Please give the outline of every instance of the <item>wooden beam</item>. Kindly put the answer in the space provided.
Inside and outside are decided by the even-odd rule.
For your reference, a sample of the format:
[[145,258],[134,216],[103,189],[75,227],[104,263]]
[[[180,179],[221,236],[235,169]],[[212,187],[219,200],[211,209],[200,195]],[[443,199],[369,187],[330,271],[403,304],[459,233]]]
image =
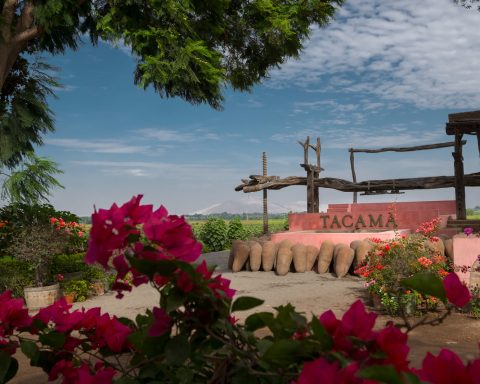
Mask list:
[[475,134],[479,132],[480,132],[480,121],[476,121],[478,122],[450,122],[446,124],[446,131],[447,135],[454,135],[455,133],[456,132],[464,134]]
[[[353,152],[372,153],[390,152],[388,151],[397,152],[407,152],[421,150],[440,149],[438,148],[454,147],[456,142],[445,142],[441,143],[424,145],[408,147],[389,147],[377,149],[358,149],[350,148],[348,152],[355,153]],[[466,144],[466,141],[462,141],[462,145]]]
[[[385,191],[398,190],[432,189],[447,188],[451,188],[455,186],[455,176],[435,176],[433,177],[425,177],[400,179],[372,180],[355,183],[347,180],[335,178],[316,178],[313,184],[317,187],[334,189],[345,192]],[[298,185],[303,186],[307,185],[307,177],[291,176],[282,179],[280,178],[259,184],[255,179],[251,179],[248,184],[241,184],[234,189],[237,191],[242,191],[246,193],[260,191],[264,189],[278,190],[290,186]],[[470,174],[464,175],[464,185],[468,187],[480,187],[480,172]]]
[[457,113],[449,114],[448,116],[448,120],[449,122],[470,121],[480,121],[480,110],[478,111],[473,111]]

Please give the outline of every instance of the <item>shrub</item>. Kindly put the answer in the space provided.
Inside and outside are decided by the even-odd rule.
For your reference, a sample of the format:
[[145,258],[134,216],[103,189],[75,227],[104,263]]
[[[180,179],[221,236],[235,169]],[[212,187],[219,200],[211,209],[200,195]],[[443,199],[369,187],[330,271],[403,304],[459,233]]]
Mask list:
[[245,240],[246,238],[246,232],[240,219],[241,218],[234,218],[228,222],[227,235],[229,244],[227,245],[231,245],[232,241],[235,240]]
[[16,297],[24,297],[23,287],[32,285],[34,281],[34,273],[29,263],[27,262],[17,260],[11,257],[6,256],[0,258],[0,291],[11,290]]
[[357,268],[355,272],[366,278],[369,292],[378,296],[385,311],[392,315],[406,314],[411,315],[417,312],[425,312],[436,308],[438,300],[428,295],[421,295],[413,289],[408,289],[401,283],[406,279],[420,272],[428,272],[441,278],[447,275],[449,268],[445,256],[438,254],[426,244],[426,240],[438,241],[442,240],[431,236],[433,225],[429,224],[437,221],[423,224],[421,228],[426,229],[417,231],[417,234],[386,241],[375,240],[375,246],[368,254],[365,263]]
[[43,286],[51,281],[50,269],[52,260],[54,256],[65,251],[70,236],[66,232],[56,230],[49,224],[37,224],[29,226],[25,225],[16,231],[15,235],[7,249],[7,252],[16,259],[28,263],[34,274],[34,281],[36,286]]
[[75,294],[75,300],[80,302],[86,300],[90,293],[90,285],[88,281],[80,279],[74,279],[70,280],[62,281],[61,286],[64,294]]
[[225,249],[228,243],[227,226],[223,219],[215,218],[210,218],[203,226],[200,233],[200,239],[206,246],[210,252],[221,251]]
[[[14,203],[0,208],[0,221],[3,225],[0,225],[0,256],[4,255],[8,255],[8,250],[17,234],[28,229],[38,225],[43,226],[50,225],[50,218],[61,218],[66,222],[78,222],[78,217],[73,213],[66,211],[56,211],[53,206],[46,204],[41,204],[31,205],[20,203]],[[77,248],[81,247],[85,250],[86,243],[72,237],[71,240],[72,241],[71,248]]]

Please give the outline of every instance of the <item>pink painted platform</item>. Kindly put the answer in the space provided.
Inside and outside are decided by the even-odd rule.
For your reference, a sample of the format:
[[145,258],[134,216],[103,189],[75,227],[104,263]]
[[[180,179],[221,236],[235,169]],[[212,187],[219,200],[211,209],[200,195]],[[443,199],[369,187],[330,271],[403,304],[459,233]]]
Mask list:
[[275,233],[271,235],[271,240],[276,243],[278,243],[284,240],[288,240],[294,243],[300,243],[306,245],[312,245],[318,247],[326,240],[330,240],[335,244],[340,243],[349,244],[355,240],[361,240],[371,238],[377,238],[384,240],[394,239],[397,235],[406,235],[412,232],[407,229],[407,230],[373,232],[335,232],[301,231],[291,231]]
[[[458,267],[465,266],[472,267],[475,262],[480,255],[480,237],[474,236],[476,235],[467,236],[463,234],[458,234],[453,237],[453,243],[454,265]],[[467,284],[471,284],[470,277],[470,271],[462,272],[460,270],[457,274],[461,280]]]

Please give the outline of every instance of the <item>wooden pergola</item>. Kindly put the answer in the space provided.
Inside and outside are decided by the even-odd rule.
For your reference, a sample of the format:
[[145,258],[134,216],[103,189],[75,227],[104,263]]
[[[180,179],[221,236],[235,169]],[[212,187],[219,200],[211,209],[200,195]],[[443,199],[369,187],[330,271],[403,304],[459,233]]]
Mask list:
[[[307,187],[307,212],[314,213],[319,212],[319,197],[318,188],[330,188],[345,192],[353,192],[355,203],[357,191],[367,195],[401,193],[400,191],[411,190],[446,188],[454,187],[457,207],[456,212],[457,219],[452,225],[466,225],[475,224],[466,221],[465,187],[480,187],[480,172],[464,175],[462,148],[466,143],[463,139],[463,135],[476,135],[480,155],[480,111],[450,114],[446,128],[447,135],[454,135],[456,139],[452,142],[448,142],[409,147],[392,147],[377,149],[358,149],[350,148],[350,157],[352,169],[352,181],[327,177],[319,178],[322,169],[320,165],[320,139],[318,138],[315,146],[310,144],[309,136],[304,143],[299,141],[304,150],[304,162],[300,165],[307,173],[307,177],[293,176],[282,178],[278,176],[267,176],[265,163],[263,175],[250,175],[248,179],[242,179],[242,184],[237,186],[234,190],[246,193],[269,190],[276,190],[295,185],[302,185]],[[454,147],[454,176],[437,176],[396,179],[357,181],[354,166],[354,152],[375,153],[390,151],[403,152],[441,148]],[[316,165],[308,164],[308,155],[309,149],[314,149],[316,156]],[[266,205],[266,195],[264,195],[264,202]]]
[[449,120],[446,126],[446,134],[455,136],[455,148],[452,154],[454,158],[455,195],[456,201],[456,210],[457,220],[466,220],[465,180],[462,149],[462,141],[463,135],[476,135],[479,153],[480,157],[480,111],[471,111],[473,112],[468,112],[449,114]]

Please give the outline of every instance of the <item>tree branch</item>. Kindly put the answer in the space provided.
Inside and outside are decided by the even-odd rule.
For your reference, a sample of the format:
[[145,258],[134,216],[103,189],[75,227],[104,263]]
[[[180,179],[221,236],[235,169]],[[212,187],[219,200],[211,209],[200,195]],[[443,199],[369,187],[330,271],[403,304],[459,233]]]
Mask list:
[[11,40],[13,44],[21,44],[27,42],[27,41],[40,36],[43,32],[43,28],[38,26],[33,27],[23,31],[20,33],[15,35]]
[[17,0],[6,0],[3,7],[2,12],[2,17],[4,25],[2,27],[1,32],[4,40],[8,45],[11,35],[11,28],[17,5]]

